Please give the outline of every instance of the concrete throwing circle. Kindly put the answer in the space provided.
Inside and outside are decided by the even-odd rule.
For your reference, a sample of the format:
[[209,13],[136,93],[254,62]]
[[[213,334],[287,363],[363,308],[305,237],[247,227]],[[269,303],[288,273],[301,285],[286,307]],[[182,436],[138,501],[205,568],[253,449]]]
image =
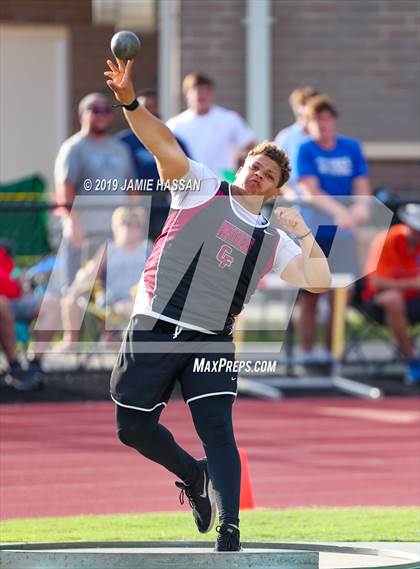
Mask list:
[[[9,543],[0,545],[0,557],[2,569],[166,569],[185,569],[189,567],[195,569],[320,569],[324,567],[330,569],[340,568],[347,569],[355,568],[364,569],[375,567],[379,569],[419,569],[419,562],[415,556],[398,552],[373,549],[302,543],[254,542],[243,543],[243,552],[233,553],[214,553],[212,542],[71,542],[67,543]],[[320,553],[329,555],[328,561],[320,564]],[[353,556],[355,565],[351,565]]]

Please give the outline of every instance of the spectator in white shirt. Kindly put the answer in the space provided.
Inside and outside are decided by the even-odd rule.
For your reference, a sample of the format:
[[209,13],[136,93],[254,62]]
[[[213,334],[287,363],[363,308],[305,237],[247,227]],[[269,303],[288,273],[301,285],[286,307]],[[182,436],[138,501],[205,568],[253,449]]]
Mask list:
[[183,79],[183,91],[188,108],[183,112],[169,120],[167,124],[174,134],[182,139],[190,150],[191,156],[195,161],[203,163],[219,176],[228,179],[230,174],[236,171],[237,160],[239,151],[248,151],[255,146],[254,134],[242,117],[236,112],[214,104],[214,82],[202,73],[190,73]]

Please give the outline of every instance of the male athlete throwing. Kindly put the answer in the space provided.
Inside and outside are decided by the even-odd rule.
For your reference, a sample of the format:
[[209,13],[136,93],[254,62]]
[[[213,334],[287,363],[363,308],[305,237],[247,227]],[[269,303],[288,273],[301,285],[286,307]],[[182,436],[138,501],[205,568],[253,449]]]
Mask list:
[[[219,514],[218,536],[214,551],[237,551],[241,550],[239,528],[240,461],[232,427],[232,407],[236,394],[237,375],[227,368],[210,367],[211,372],[193,370],[196,356],[214,363],[223,357],[234,363],[234,349],[231,335],[235,318],[253,293],[261,277],[270,270],[292,285],[314,292],[323,292],[330,286],[330,272],[325,258],[301,216],[292,209],[276,208],[276,217],[286,231],[298,240],[300,247],[284,232],[274,227],[260,212],[262,203],[278,195],[290,172],[287,156],[273,144],[262,143],[250,151],[232,186],[220,180],[205,166],[187,159],[167,126],[137,103],[131,77],[133,61],[117,61],[118,66],[108,60],[107,83],[124,110],[125,116],[132,130],[155,157],[162,181],[173,183],[171,210],[161,235],[157,238],[140,280],[135,308],[111,377],[111,395],[117,406],[117,427],[120,440],[154,462],[159,463],[183,481],[175,483],[181,490],[181,502],[187,496],[199,531],[206,534],[212,527],[217,506]],[[176,380],[180,382],[184,399],[188,403],[195,427],[204,447],[206,459],[196,460],[176,443],[171,433],[159,423],[160,415],[168,401]]]

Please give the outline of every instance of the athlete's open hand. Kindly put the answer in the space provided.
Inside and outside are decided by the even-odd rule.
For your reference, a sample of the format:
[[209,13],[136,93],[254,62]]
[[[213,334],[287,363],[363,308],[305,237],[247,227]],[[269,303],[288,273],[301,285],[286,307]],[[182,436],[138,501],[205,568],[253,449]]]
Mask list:
[[116,98],[121,104],[128,104],[132,103],[135,97],[135,92],[131,76],[132,72],[132,68],[134,60],[129,60],[126,62],[120,59],[116,59],[118,66],[116,66],[114,62],[108,59],[107,61],[110,71],[105,71],[104,75],[110,78],[107,82],[108,87],[113,91]]
[[302,216],[293,208],[277,207],[274,212],[276,218],[280,224],[280,228],[289,233],[297,237],[299,237],[307,233],[308,233],[309,229],[304,220]]

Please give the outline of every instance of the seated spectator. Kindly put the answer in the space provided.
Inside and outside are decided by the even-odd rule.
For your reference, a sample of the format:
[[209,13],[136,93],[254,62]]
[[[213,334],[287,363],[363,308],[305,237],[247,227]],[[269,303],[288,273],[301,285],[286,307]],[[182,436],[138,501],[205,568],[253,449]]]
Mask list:
[[398,209],[398,216],[403,223],[395,225],[388,232],[384,231],[377,235],[370,248],[366,264],[367,277],[362,295],[368,314],[381,323],[385,322],[391,331],[401,352],[407,360],[405,378],[406,384],[420,383],[420,361],[419,354],[415,355],[409,332],[409,324],[420,323],[420,204],[408,204]]
[[[343,273],[355,275],[359,272],[356,251],[355,228],[369,219],[369,211],[364,197],[371,193],[367,164],[360,143],[354,139],[337,134],[337,120],[338,112],[334,102],[323,94],[309,99],[306,106],[308,131],[311,139],[299,146],[297,161],[297,181],[305,201],[309,203],[310,207],[302,206],[302,215],[316,237],[317,241],[327,258],[332,273]],[[316,310],[320,296],[303,290],[299,300],[300,311],[299,332],[307,363],[317,363],[317,360],[331,360],[330,352],[332,325],[332,309],[326,327],[326,353],[319,359],[314,349],[316,326]],[[332,294],[329,292],[329,301],[332,302]]]
[[105,282],[104,289],[105,293],[104,304],[106,310],[123,317],[124,322],[119,329],[124,329],[130,317],[134,302],[132,291],[138,281],[149,253],[151,244],[145,237],[145,231],[146,222],[144,210],[137,208],[120,207],[115,210],[112,217],[113,240],[100,247],[91,262],[79,271],[62,302],[62,314],[64,333],[62,342],[56,347],[56,351],[63,351],[70,348],[72,343],[79,341],[81,322],[81,307],[78,301],[86,292],[90,295],[95,280],[102,278]]
[[30,293],[24,294],[22,282],[18,275],[16,267],[12,257],[11,243],[1,242],[0,247],[0,346],[4,352],[9,366],[6,382],[13,387],[20,390],[31,390],[41,385],[41,377],[38,370],[31,365],[27,371],[23,369],[17,358],[16,345],[16,333],[15,329],[16,319],[31,321],[36,316],[41,300]]
[[[161,232],[167,217],[170,207],[171,200],[169,191],[165,191],[157,190],[157,185],[160,178],[154,156],[150,153],[144,145],[132,131],[131,129],[126,129],[116,134],[116,136],[119,140],[128,146],[135,164],[137,180],[151,180],[151,195],[144,191],[144,195],[151,197],[150,220],[149,231],[148,235],[150,239],[154,240]],[[159,118],[157,94],[153,89],[147,89],[140,92],[138,100],[150,113]],[[190,156],[181,138],[176,137],[178,143],[186,155]]]

